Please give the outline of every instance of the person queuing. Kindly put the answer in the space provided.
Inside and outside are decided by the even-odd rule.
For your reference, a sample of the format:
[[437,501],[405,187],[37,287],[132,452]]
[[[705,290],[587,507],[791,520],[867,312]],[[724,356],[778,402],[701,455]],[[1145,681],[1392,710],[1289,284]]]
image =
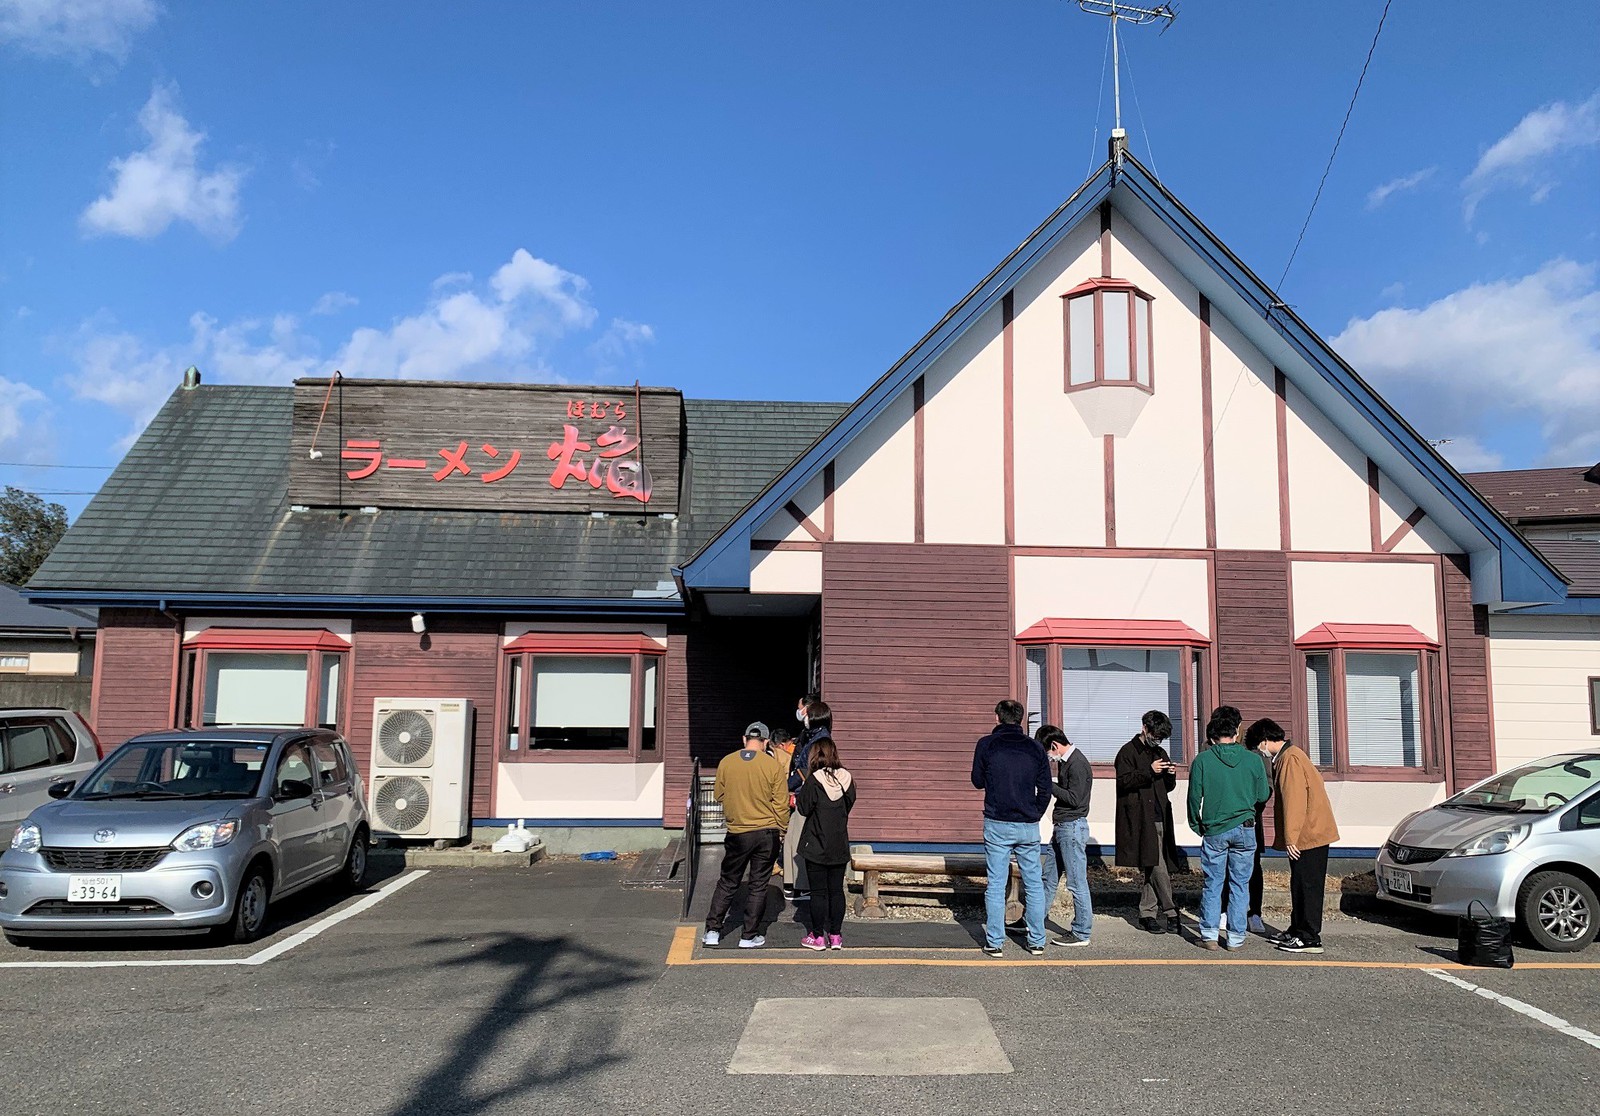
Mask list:
[[1069,933],[1051,940],[1052,944],[1069,947],[1089,945],[1093,925],[1092,903],[1087,874],[1088,815],[1094,778],[1090,762],[1055,725],[1044,725],[1036,731],[1035,738],[1045,749],[1056,770],[1050,789],[1054,802],[1052,817],[1054,828],[1051,846],[1044,848],[1042,874],[1047,912],[1053,901],[1058,887],[1058,861],[1073,900],[1074,914]]
[[1115,863],[1120,866],[1140,868],[1144,877],[1139,908],[1141,926],[1150,933],[1181,933],[1181,921],[1173,896],[1168,861],[1178,859],[1170,795],[1176,784],[1176,767],[1160,745],[1171,737],[1172,725],[1168,714],[1152,709],[1141,717],[1141,731],[1119,750],[1114,762],[1116,784]]
[[845,911],[845,873],[851,856],[847,820],[857,798],[852,774],[842,766],[835,742],[826,736],[817,740],[811,747],[808,774],[796,798],[797,809],[804,817],[797,853],[805,863],[811,890],[809,903],[810,933],[800,944],[811,950],[843,949],[842,930]]
[[[1221,706],[1213,711],[1205,731],[1210,744],[1190,766],[1187,811],[1190,828],[1202,836],[1201,857],[1204,880],[1200,916],[1201,948],[1239,950],[1247,938],[1248,887],[1257,840],[1256,809],[1271,796],[1261,761],[1237,743],[1241,715],[1235,707]],[[1219,945],[1225,880],[1227,884],[1227,938]]]
[[1049,764],[1042,747],[1021,727],[1026,713],[1021,703],[1007,698],[996,705],[996,729],[976,743],[971,778],[973,786],[984,791],[984,840],[986,857],[985,926],[984,953],[990,957],[1002,957],[1005,932],[1005,893],[1013,856],[1020,873],[1025,898],[1026,948],[1033,955],[1044,954],[1046,904],[1040,862],[1040,820],[1052,800]]
[[1273,759],[1275,791],[1275,847],[1290,857],[1291,919],[1287,933],[1278,940],[1275,947],[1284,952],[1322,954],[1321,934],[1329,847],[1340,838],[1321,772],[1304,752],[1290,744],[1282,727],[1266,718],[1251,725],[1246,735],[1259,738],[1261,750]]
[[740,948],[757,948],[767,944],[761,930],[773,865],[790,813],[785,766],[767,750],[770,733],[764,722],[752,722],[743,733],[742,748],[725,756],[718,765],[712,797],[723,805],[727,830],[722,867],[707,917],[704,944],[710,948],[720,944],[722,929],[735,895],[748,871],[749,881]]
[[[1269,932],[1263,918],[1264,879],[1262,861],[1266,804],[1262,803],[1256,810],[1256,820],[1257,846],[1254,854],[1252,872],[1249,883],[1248,931],[1275,940],[1277,936]],[[1273,777],[1273,759],[1270,753],[1261,749],[1262,738],[1258,731],[1263,726],[1277,726],[1274,721],[1262,719],[1253,723],[1245,732],[1242,742],[1246,749],[1256,754],[1260,758],[1270,787]]]
[[[792,803],[799,792],[809,771],[810,753],[817,740],[832,737],[832,716],[830,707],[813,691],[797,704],[797,717],[804,726],[792,751],[787,783]],[[796,855],[804,820],[803,811],[796,810],[791,816],[783,844],[783,862],[785,897],[792,902],[803,902],[809,898],[809,887],[804,860]]]

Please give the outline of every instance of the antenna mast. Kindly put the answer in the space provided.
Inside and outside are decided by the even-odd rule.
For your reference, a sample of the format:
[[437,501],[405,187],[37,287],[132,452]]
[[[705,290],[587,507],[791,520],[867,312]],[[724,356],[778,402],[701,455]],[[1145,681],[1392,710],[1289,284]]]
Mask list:
[[1134,26],[1144,26],[1163,21],[1169,26],[1178,16],[1170,4],[1163,4],[1152,8],[1140,7],[1117,0],[1077,0],[1080,9],[1090,14],[1106,16],[1111,20],[1111,29],[1114,87],[1115,124],[1112,134],[1113,150],[1120,150],[1126,146],[1126,133],[1122,126],[1120,92],[1120,50],[1117,24],[1119,20]]

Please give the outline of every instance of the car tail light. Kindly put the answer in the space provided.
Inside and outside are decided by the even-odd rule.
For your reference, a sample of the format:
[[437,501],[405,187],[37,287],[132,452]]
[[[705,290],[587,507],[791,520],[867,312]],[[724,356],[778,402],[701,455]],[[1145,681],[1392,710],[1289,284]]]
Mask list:
[[89,734],[95,750],[97,760],[104,759],[105,753],[103,746],[94,728],[85,721],[84,725]]

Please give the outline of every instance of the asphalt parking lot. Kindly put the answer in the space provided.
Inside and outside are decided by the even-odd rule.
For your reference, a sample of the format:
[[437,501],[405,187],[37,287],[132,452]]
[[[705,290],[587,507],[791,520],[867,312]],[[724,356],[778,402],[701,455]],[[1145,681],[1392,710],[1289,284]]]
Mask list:
[[[679,893],[621,890],[618,865],[556,862],[526,870],[392,875],[358,900],[316,895],[284,904],[265,942],[221,949],[185,941],[35,950],[0,947],[0,1052],[6,1113],[313,1111],[400,1116],[447,1113],[743,1113],[770,1107],[827,1113],[948,1111],[1255,1112],[1591,1112],[1600,1077],[1600,1050],[1580,1036],[1600,1034],[1600,946],[1576,957],[1520,952],[1515,971],[1456,970],[1446,959],[1449,927],[1421,921],[1330,921],[1323,958],[1289,958],[1254,940],[1241,955],[1211,956],[1174,937],[1151,938],[1118,916],[1100,916],[1092,946],[1035,960],[1014,948],[998,963],[978,955],[969,928],[953,924],[849,923],[846,951],[819,955],[788,948],[799,929],[780,921],[768,951],[704,950],[678,921]],[[922,1041],[959,1053],[992,1042],[984,1072],[964,1073],[958,1055],[911,1076],[840,1075]],[[866,1006],[908,1008],[915,1033],[903,1034],[859,1016]],[[785,1025],[793,1001],[822,999],[829,1027]],[[807,1078],[769,1077],[772,1049],[810,1059]],[[1529,1006],[1541,1019],[1427,972],[1428,968]],[[166,961],[247,961],[277,949],[262,964],[170,965]]]

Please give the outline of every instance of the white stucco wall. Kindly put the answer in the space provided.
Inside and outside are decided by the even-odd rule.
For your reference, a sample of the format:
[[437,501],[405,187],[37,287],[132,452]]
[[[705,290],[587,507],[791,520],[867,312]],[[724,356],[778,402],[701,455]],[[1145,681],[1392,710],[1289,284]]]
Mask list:
[[1017,633],[1044,618],[1094,619],[1179,620],[1210,638],[1208,563],[1203,559],[1134,558],[1018,555],[1015,559],[1015,621]]
[[[788,510],[780,509],[753,533],[752,538],[767,541],[814,541],[814,537],[800,524]],[[825,486],[823,478],[820,474],[807,483],[793,502],[819,531],[825,528],[824,506]]]
[[1279,495],[1276,462],[1276,398],[1272,365],[1224,317],[1212,312],[1212,403],[1217,547],[1224,549],[1279,550]]
[[757,594],[820,594],[822,587],[822,556],[819,550],[805,551],[751,551],[750,592]]
[[1365,456],[1291,383],[1287,389],[1287,448],[1292,548],[1302,551],[1368,552],[1372,549],[1369,489]]
[[1588,679],[1600,676],[1600,617],[1540,617],[1492,616],[1489,646],[1497,768],[1502,770],[1521,762],[1576,748],[1600,750],[1600,737],[1591,732]]
[[1297,638],[1323,623],[1409,624],[1432,640],[1438,642],[1437,567],[1431,562],[1331,562],[1297,561],[1292,563],[1293,630]]
[[495,813],[500,818],[589,819],[659,819],[663,812],[664,780],[662,763],[607,763],[503,762],[496,765]]
[[1003,366],[1002,313],[996,307],[943,355],[925,375],[924,432],[924,539],[931,543],[1002,544],[1004,540]]
[[909,387],[859,435],[839,453],[835,463],[834,538],[838,541],[863,542],[909,542],[914,540],[914,439],[912,394]]

